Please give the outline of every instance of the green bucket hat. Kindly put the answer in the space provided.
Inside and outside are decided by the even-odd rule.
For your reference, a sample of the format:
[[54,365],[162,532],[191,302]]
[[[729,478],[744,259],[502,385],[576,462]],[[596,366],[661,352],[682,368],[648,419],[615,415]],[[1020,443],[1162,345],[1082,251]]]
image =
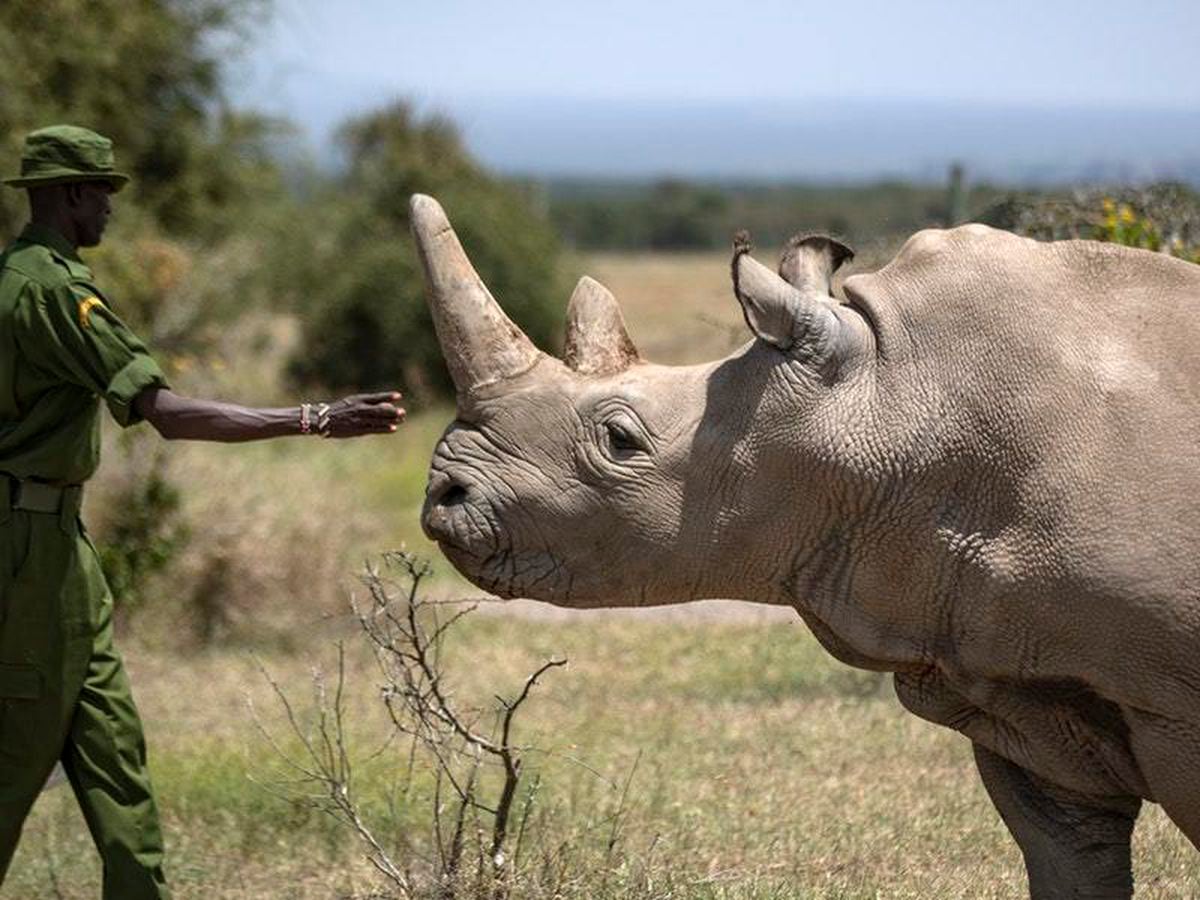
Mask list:
[[107,181],[116,193],[129,182],[129,175],[114,171],[114,158],[112,141],[88,129],[69,125],[54,125],[34,131],[26,137],[22,154],[20,175],[4,179],[4,184],[17,188],[87,181]]

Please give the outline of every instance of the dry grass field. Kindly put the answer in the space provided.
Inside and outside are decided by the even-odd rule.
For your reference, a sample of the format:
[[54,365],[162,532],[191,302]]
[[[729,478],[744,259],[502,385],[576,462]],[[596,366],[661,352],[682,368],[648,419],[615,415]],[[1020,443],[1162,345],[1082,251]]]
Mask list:
[[[792,613],[744,605],[701,604],[667,610],[565,612],[519,603],[488,604],[464,621],[447,650],[448,686],[468,706],[517,692],[526,674],[549,657],[567,657],[569,666],[549,672],[520,713],[517,741],[528,746],[526,785],[537,779],[514,898],[1018,898],[1026,895],[1020,857],[977,781],[967,740],[903,713],[883,676],[847,669],[826,656]],[[330,671],[339,639],[347,651],[346,715],[363,811],[386,846],[428,852],[433,782],[419,765],[407,790],[397,793],[407,765],[407,745],[393,740],[379,694],[380,675],[343,602],[364,557],[401,544],[431,554],[416,525],[428,453],[451,411],[419,411],[400,437],[337,445],[300,441],[248,447],[171,446],[169,466],[186,491],[185,512],[196,529],[186,561],[194,582],[215,569],[225,574],[207,589],[168,584],[126,630],[124,646],[144,717],[167,830],[170,875],[178,898],[382,898],[392,896],[349,831],[319,812],[277,796],[287,772],[256,728],[253,711],[273,735],[284,734],[284,721],[260,666],[285,687],[303,718],[312,714],[312,671]],[[651,361],[682,362],[710,358],[742,342],[740,313],[730,294],[724,256],[601,256],[585,266],[622,299],[634,338]],[[39,799],[1,897],[98,897],[98,863],[69,789],[59,784]],[[1200,857],[1154,806],[1148,806],[1137,831],[1135,854],[1139,898],[1189,897],[1200,891]],[[218,641],[200,649],[181,639],[191,601],[215,593],[222,613]],[[93,515],[103,516],[103,498],[122,475],[120,448],[110,448],[109,469],[93,496]],[[288,329],[273,325],[255,337],[257,366],[272,366],[266,347],[287,342]],[[435,595],[472,594],[439,559]],[[226,365],[257,372],[235,346]],[[218,371],[207,376],[219,389],[233,384]],[[267,372],[259,386],[267,396],[276,390]]]
[[[541,778],[535,853],[559,854],[569,869],[559,881],[532,874],[521,897],[1019,898],[1025,894],[1020,860],[972,771],[967,742],[901,712],[884,680],[831,663],[797,622],[667,622],[648,615],[591,613],[552,623],[496,614],[476,618],[456,648],[455,691],[472,696],[515,689],[525,671],[550,654],[566,656],[571,664],[547,678],[532,700],[518,739],[548,752],[532,762]],[[312,810],[294,807],[267,790],[284,772],[254,728],[246,697],[279,729],[279,715],[249,653],[221,650],[180,660],[149,653],[130,653],[166,820],[172,875],[180,898],[370,897],[381,887],[349,833]],[[29,824],[6,897],[96,897],[97,863],[69,790],[59,785],[42,798]],[[1190,897],[1200,873],[1195,854],[1154,807],[1140,823],[1136,853],[1141,897]],[[379,809],[405,759],[405,747],[394,745],[364,769],[359,794],[374,798],[381,833],[397,841],[401,832],[426,833],[430,799],[427,789],[394,819]],[[357,754],[366,759],[387,730],[377,707],[376,674],[362,654],[353,653],[350,679]],[[303,701],[310,667],[332,665],[329,629],[300,651],[259,651],[260,661]],[[624,782],[633,776],[616,848],[607,849]]]

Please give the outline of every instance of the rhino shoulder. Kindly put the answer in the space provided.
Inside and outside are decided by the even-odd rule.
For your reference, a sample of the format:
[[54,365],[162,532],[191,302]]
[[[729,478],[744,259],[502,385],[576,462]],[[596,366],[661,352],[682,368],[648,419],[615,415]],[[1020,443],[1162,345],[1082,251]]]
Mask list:
[[924,229],[915,233],[905,242],[888,268],[897,267],[901,269],[937,265],[948,267],[960,267],[965,257],[995,254],[1013,256],[1020,256],[1037,251],[1039,244],[1034,240],[978,223],[970,223],[947,229]]
[[852,275],[843,282],[843,291],[849,302],[867,313],[876,328],[880,346],[885,355],[906,355],[904,348],[914,351],[919,331],[931,336],[936,345],[943,337],[951,341],[958,330],[970,324],[974,328],[1006,309],[1035,302],[1037,274],[1053,261],[1046,257],[1045,244],[981,224],[969,224],[947,229],[924,229],[910,236],[891,261],[876,271]]

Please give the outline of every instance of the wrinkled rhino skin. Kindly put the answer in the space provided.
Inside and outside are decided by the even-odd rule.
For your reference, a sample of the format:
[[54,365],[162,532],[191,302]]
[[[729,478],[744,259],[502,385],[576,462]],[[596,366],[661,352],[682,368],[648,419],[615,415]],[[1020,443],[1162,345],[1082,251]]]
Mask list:
[[1024,855],[1033,897],[1130,897],[1130,836],[1142,799],[1158,802],[1193,844],[1200,844],[1200,345],[1200,267],[1152,253],[1085,241],[1041,243],[977,225],[919,232],[881,271],[846,278],[843,302],[830,296],[830,275],[851,251],[824,237],[793,240],[777,274],[756,263],[742,239],[733,261],[734,290],[754,339],[728,358],[703,366],[657,367],[640,359],[610,293],[585,278],[571,299],[564,363],[534,348],[486,292],[436,201],[418,195],[412,205],[414,232],[426,272],[432,314],[458,391],[458,416],[435,450],[422,524],[457,568],[486,590],[576,607],[657,604],[705,598],[735,598],[794,606],[827,650],[850,665],[891,672],[904,707],[970,737],[984,784]]

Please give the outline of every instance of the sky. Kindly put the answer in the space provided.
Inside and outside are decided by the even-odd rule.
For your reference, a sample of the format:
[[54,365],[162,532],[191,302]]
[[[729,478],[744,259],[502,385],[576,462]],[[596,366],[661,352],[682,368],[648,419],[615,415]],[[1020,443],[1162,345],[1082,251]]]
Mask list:
[[[986,164],[1051,167],[1076,150],[1095,165],[1148,154],[1169,164],[1200,166],[1200,2],[1009,0],[1005,3],[860,0],[854,3],[753,0],[730,2],[660,0],[453,2],[277,0],[273,19],[256,37],[231,86],[237,103],[288,116],[305,127],[319,149],[342,118],[397,98],[455,117],[476,154],[499,169],[595,174],[607,166],[620,175],[675,167],[683,173],[762,174],[807,166],[833,175],[846,157],[863,157],[848,170],[908,169],[939,164],[954,151]],[[866,153],[857,141],[886,141],[898,134],[897,151]],[[847,127],[852,134],[813,149],[813,138]],[[949,143],[936,136],[947,128],[959,136]]]

